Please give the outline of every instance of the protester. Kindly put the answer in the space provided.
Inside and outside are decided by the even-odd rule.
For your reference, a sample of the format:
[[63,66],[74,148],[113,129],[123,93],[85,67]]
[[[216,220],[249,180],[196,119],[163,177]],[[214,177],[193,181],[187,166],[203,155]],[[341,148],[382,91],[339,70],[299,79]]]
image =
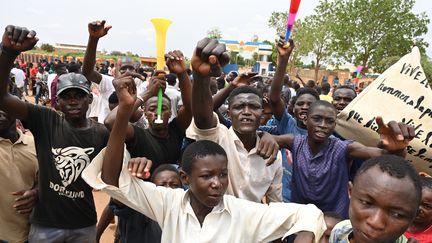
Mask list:
[[350,102],[356,98],[357,94],[354,89],[349,86],[348,86],[342,85],[344,86],[339,86],[334,89],[332,99],[332,103],[335,107],[338,113],[340,113]]
[[91,101],[90,84],[84,76],[73,73],[60,76],[57,89],[57,105],[63,116],[51,109],[23,102],[7,93],[7,79],[14,60],[22,52],[32,49],[38,41],[35,31],[30,31],[25,28],[9,25],[6,29],[2,39],[2,48],[0,58],[0,108],[12,116],[21,120],[34,136],[39,168],[38,197],[30,219],[31,225],[29,237],[29,242],[93,242],[96,238],[96,213],[91,189],[80,176],[82,171],[99,151],[105,146],[109,135],[105,127],[86,118],[86,112]]
[[20,69],[18,64],[17,64],[12,68],[11,73],[13,73],[15,77],[15,83],[17,88],[19,89],[20,93],[25,93],[27,96],[27,89],[24,88],[25,84],[25,81],[26,77],[24,71]]
[[381,137],[380,148],[374,147],[367,147],[355,141],[347,140],[343,141],[335,137],[329,137],[334,131],[336,123],[336,111],[332,104],[325,101],[316,101],[309,109],[307,117],[307,125],[308,135],[294,135],[290,134],[277,136],[276,139],[281,147],[289,148],[292,152],[293,156],[292,202],[299,203],[313,203],[319,208],[324,211],[334,211],[346,219],[348,216],[348,210],[349,200],[347,190],[349,170],[349,164],[352,159],[366,159],[379,156],[386,153],[391,153],[402,155],[406,153],[405,149],[407,145],[414,137],[414,128],[410,126],[392,121],[385,125],[381,117],[377,117],[376,121],[379,127],[378,131]]
[[207,57],[220,57],[220,65],[225,65],[229,60],[228,54],[225,50],[225,45],[219,43],[215,40],[205,38],[199,42],[191,61],[194,84],[192,90],[192,108],[194,120],[187,131],[187,137],[196,140],[211,140],[221,145],[227,151],[229,162],[229,181],[227,194],[259,203],[265,196],[268,202],[282,202],[281,188],[282,178],[282,166],[280,156],[277,156],[279,148],[270,134],[257,133],[262,113],[262,97],[258,90],[249,86],[242,86],[235,89],[231,92],[228,101],[229,105],[228,110],[232,123],[229,129],[218,121],[217,115],[212,112],[214,107],[210,89],[210,76],[220,76],[220,68],[214,63],[211,68]]
[[342,221],[335,226],[331,234],[329,242],[334,243],[363,242],[387,242],[402,243],[408,240],[402,235],[410,225],[416,216],[421,199],[421,187],[419,177],[412,165],[401,157],[392,155],[383,155],[366,161],[359,170],[352,184],[349,185],[349,190],[351,201],[349,205],[350,216],[348,220]]
[[55,73],[56,75],[51,82],[47,81],[47,84],[50,90],[50,97],[51,107],[55,109],[56,109],[57,94],[57,90],[58,80],[61,75],[68,73],[67,69],[65,64],[60,63],[56,65],[55,66]]
[[432,177],[420,177],[420,180],[422,188],[422,196],[421,201],[417,215],[413,222],[408,229],[404,234],[407,237],[416,239],[420,243],[430,243],[432,240]]
[[171,103],[171,116],[169,120],[170,121],[172,121],[177,115],[179,103],[181,100],[181,92],[177,90],[175,86],[177,81],[177,75],[171,73],[166,75],[166,81],[168,85],[166,86],[165,93],[170,99]]
[[0,242],[25,242],[28,240],[29,226],[29,215],[37,198],[37,180],[38,167],[33,137],[24,134],[21,130],[17,129],[16,119],[3,111],[0,110],[0,178],[2,185],[0,188],[1,197],[0,198]]
[[[120,242],[129,243],[160,243],[161,241],[162,231],[157,222],[152,220],[146,216],[130,208],[115,200],[111,200],[110,206],[113,211],[119,218],[118,228]],[[169,164],[162,164],[154,170],[154,172],[151,176],[151,181],[157,186],[165,187],[174,189],[181,188],[182,184],[178,172],[175,167]]]

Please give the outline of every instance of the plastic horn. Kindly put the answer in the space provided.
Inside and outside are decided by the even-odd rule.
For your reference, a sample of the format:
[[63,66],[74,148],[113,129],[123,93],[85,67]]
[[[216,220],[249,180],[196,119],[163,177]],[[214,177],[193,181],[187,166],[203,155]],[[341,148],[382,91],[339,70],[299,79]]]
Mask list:
[[[156,33],[156,44],[157,70],[164,70],[165,64],[165,58],[166,38],[166,34],[169,27],[172,22],[170,20],[158,18],[154,18],[156,19],[151,19],[151,21],[154,26]],[[162,112],[162,104],[163,90],[159,88],[158,95],[157,118],[154,122],[160,124],[164,122],[163,121],[161,116]]]
[[363,70],[364,66],[360,65],[357,67],[357,78],[360,78],[361,76],[361,71]]
[[290,9],[287,20],[287,28],[285,38],[286,43],[287,43],[285,47],[289,47],[289,43],[288,43],[293,27],[295,22],[296,16],[301,0],[291,0]]

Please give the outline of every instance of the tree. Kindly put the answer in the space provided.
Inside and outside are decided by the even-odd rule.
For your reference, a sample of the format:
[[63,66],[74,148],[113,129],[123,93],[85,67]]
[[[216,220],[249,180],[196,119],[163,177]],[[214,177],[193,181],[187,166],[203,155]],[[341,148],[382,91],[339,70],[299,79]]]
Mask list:
[[287,27],[287,12],[272,12],[271,16],[268,22],[268,26],[276,30],[276,34],[277,36],[284,35],[286,31]]
[[426,55],[422,55],[421,62],[421,64],[427,79],[432,86],[432,62],[431,58],[430,58]]
[[362,65],[367,68],[380,69],[380,60],[394,56],[401,56],[410,51],[414,43],[422,50],[428,44],[420,37],[427,32],[427,25],[430,21],[427,17],[425,13],[416,14],[412,13],[415,0],[336,0],[333,5],[332,10],[333,14],[332,21],[332,46],[340,61],[349,62]]
[[115,56],[123,56],[124,54],[122,52],[118,51],[113,51],[109,54]]
[[256,34],[254,34],[251,39],[252,42],[259,42],[259,36]]
[[42,44],[40,48],[45,51],[48,52],[54,52],[55,49],[54,46],[51,45],[47,43],[43,43],[45,44]]
[[211,28],[211,29],[207,31],[207,35],[209,38],[216,39],[220,39],[222,38],[222,34],[219,28],[218,27],[215,27]]
[[[332,21],[331,17],[334,13],[332,10],[332,4],[326,1],[321,1],[319,5],[314,9],[314,14],[307,17],[303,21],[297,20],[291,37],[295,42],[296,47],[291,56],[291,60],[289,64],[290,71],[297,64],[301,64],[300,57],[303,56],[307,56],[313,53],[315,65],[312,67],[315,71],[315,80],[318,80],[318,73],[321,67],[322,63],[330,61],[332,53],[331,46],[331,31]],[[273,12],[269,20],[269,26],[276,29],[277,33],[284,35],[286,28],[287,14],[282,12]]]

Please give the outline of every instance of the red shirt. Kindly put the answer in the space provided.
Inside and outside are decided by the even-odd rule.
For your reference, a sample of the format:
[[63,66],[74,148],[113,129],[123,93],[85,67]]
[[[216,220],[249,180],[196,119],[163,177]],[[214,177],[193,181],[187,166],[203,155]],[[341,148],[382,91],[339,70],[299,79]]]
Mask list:
[[432,225],[424,231],[415,233],[414,233],[407,231],[404,234],[404,236],[408,238],[412,238],[416,239],[419,243],[432,243]]
[[38,69],[34,67],[32,69],[31,67],[30,73],[30,77],[36,77],[37,73],[38,73]]

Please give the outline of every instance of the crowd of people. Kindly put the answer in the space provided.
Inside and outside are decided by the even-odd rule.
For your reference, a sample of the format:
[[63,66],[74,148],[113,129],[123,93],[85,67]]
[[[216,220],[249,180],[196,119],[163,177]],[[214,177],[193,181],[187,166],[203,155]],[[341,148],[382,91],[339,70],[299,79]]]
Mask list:
[[[96,64],[96,52],[99,40],[106,37],[111,27],[103,21],[95,21],[88,24],[88,42],[83,62],[26,63],[16,58],[19,54],[33,48],[39,40],[35,31],[12,25],[6,27],[2,40],[0,54],[0,172],[3,196],[0,200],[0,242],[99,242],[102,234],[114,217],[118,217],[115,242],[341,242],[432,242],[432,178],[420,176],[414,167],[405,159],[406,148],[415,135],[414,127],[394,121],[385,122],[381,116],[376,119],[381,139],[375,148],[341,137],[335,130],[338,114],[358,95],[354,87],[342,85],[334,87],[325,82],[319,85],[312,80],[305,82],[299,77],[300,84],[291,80],[286,73],[289,58],[296,44],[291,39],[288,46],[282,37],[277,43],[277,67],[273,77],[263,77],[253,73],[222,73],[222,67],[230,61],[225,46],[214,39],[204,38],[197,43],[189,68],[180,50],[169,51],[165,56],[167,70],[147,70],[125,57],[114,63]],[[98,222],[92,190],[104,191],[111,197]],[[31,92],[35,99],[34,103],[25,99]],[[157,95],[162,88],[164,95]]]

